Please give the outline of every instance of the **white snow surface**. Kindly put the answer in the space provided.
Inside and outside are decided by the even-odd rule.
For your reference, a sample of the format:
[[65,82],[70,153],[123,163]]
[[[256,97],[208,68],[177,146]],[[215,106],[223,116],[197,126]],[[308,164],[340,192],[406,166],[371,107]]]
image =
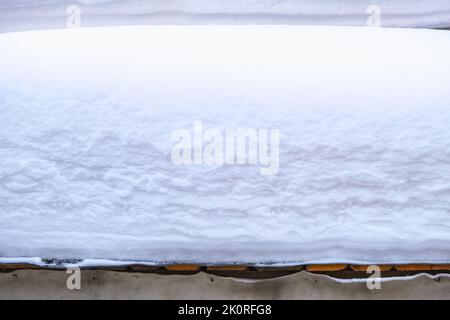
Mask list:
[[[7,262],[9,258],[86,259],[118,261],[285,264],[320,262],[379,263],[450,262],[450,31],[345,27],[270,26],[137,26],[23,32],[0,34],[0,257]],[[280,130],[280,167],[278,175],[262,176],[257,165],[176,165],[171,162],[172,132],[176,129],[192,129],[195,121],[202,121],[205,128],[276,128]]]

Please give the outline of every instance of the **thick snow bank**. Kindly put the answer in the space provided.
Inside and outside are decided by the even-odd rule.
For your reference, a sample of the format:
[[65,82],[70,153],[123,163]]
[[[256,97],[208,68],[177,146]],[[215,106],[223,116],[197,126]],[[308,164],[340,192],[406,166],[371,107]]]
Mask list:
[[0,31],[14,29],[14,23],[19,26],[15,28],[25,28],[52,26],[65,27],[68,5],[78,4],[81,10],[84,25],[115,24],[181,24],[214,23],[236,24],[263,23],[325,25],[340,25],[365,26],[374,5],[378,6],[381,16],[381,26],[388,27],[450,27],[450,0],[338,0],[185,0],[78,0],[0,0]]
[[[288,26],[153,26],[28,32],[0,34],[0,257],[76,258],[169,261],[286,263],[307,262],[450,262],[450,39],[448,31]],[[195,121],[202,121],[204,128],[271,128],[280,130],[279,174],[262,176],[258,165],[175,165],[171,160],[173,130],[193,128]]]

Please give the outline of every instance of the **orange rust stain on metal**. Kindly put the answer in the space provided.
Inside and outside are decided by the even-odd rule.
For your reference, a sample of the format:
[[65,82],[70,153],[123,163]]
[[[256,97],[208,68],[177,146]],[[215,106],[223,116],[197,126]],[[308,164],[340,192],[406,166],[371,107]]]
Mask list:
[[[350,268],[354,271],[362,272],[366,272],[369,265],[351,265]],[[380,271],[384,272],[391,271],[393,267],[393,265],[377,265],[380,269]]]
[[442,270],[442,271],[446,270],[446,271],[450,270],[450,264],[440,264],[438,265],[431,265],[432,270]]
[[395,265],[395,269],[399,271],[423,271],[432,270],[432,266],[429,264],[406,264],[402,265]]
[[166,269],[170,271],[196,271],[200,270],[200,265],[188,264],[181,264],[179,265],[171,265],[165,266]]
[[346,264],[316,264],[312,265],[308,265],[306,266],[306,270],[312,272],[332,271],[341,271],[346,269],[348,265]]
[[263,267],[265,266],[257,267],[255,268],[259,271],[300,271],[304,269],[304,267],[303,265],[299,265],[297,266],[278,266],[280,267],[273,266]]

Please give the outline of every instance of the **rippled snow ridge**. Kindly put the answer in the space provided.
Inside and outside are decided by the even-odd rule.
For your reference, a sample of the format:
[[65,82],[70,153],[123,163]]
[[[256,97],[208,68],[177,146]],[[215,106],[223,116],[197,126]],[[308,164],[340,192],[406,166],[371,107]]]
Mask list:
[[[320,262],[450,262],[450,31],[348,27],[268,26],[134,26],[21,32],[0,34],[0,258],[20,258],[133,260],[158,263],[173,262],[280,264]],[[204,129],[257,128],[279,129],[279,173],[262,176],[259,165],[175,165],[171,159],[173,130],[182,129],[192,131],[195,123],[201,122]]]

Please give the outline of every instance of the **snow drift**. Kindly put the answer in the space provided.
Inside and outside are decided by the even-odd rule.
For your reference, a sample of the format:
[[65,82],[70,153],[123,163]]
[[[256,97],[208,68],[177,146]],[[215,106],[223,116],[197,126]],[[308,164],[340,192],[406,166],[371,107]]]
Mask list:
[[[450,262],[450,37],[447,31],[335,27],[267,26],[148,26],[26,32],[0,34],[0,255],[6,259],[28,257],[133,260],[152,262],[255,263],[357,262]],[[278,175],[262,176],[258,167],[249,165],[176,165],[171,161],[172,131],[192,128],[195,121],[202,121],[205,128],[276,128],[280,130],[280,165]]]

